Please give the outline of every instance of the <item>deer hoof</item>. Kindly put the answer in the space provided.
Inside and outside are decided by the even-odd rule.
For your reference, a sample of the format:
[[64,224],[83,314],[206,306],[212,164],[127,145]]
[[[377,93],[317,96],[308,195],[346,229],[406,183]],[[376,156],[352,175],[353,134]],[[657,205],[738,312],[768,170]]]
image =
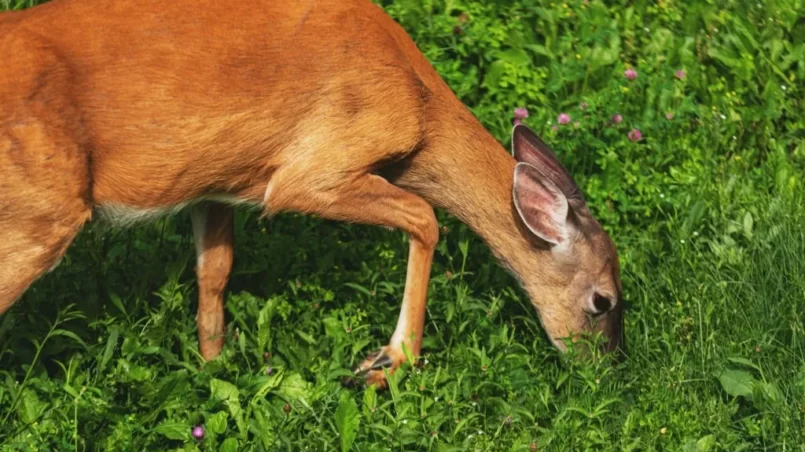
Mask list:
[[379,389],[386,388],[386,381],[383,369],[388,369],[390,374],[399,366],[404,359],[403,353],[396,353],[388,347],[384,347],[370,355],[356,368],[354,372],[356,376],[363,377],[368,385],[374,385]]

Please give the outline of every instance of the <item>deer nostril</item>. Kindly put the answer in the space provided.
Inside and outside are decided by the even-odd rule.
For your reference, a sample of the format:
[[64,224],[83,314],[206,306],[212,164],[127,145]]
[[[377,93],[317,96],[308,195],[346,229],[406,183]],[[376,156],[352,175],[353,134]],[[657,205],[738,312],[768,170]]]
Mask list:
[[597,313],[601,314],[606,312],[610,310],[612,305],[610,298],[604,296],[597,293],[594,295],[593,304]]

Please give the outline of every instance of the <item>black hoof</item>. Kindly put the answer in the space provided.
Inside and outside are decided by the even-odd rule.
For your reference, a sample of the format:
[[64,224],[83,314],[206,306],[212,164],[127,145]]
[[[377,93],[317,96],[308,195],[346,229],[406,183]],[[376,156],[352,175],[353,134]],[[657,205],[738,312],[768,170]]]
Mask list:
[[[369,355],[362,365],[355,370],[355,375],[360,375],[365,374],[371,371],[376,371],[381,370],[384,368],[389,368],[393,367],[393,360],[381,350]],[[366,364],[368,360],[369,364]]]
[[384,368],[389,368],[393,366],[393,360],[384,353],[383,353],[375,359],[370,368],[372,370],[380,370]]

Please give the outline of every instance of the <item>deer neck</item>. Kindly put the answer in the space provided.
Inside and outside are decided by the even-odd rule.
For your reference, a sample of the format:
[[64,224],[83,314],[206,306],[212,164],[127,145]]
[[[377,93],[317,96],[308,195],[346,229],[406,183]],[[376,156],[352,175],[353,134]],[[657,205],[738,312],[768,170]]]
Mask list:
[[441,169],[438,179],[440,187],[430,199],[436,206],[443,209],[463,222],[485,242],[492,252],[510,272],[523,283],[523,276],[533,271],[532,246],[514,208],[512,193],[515,159],[474,117],[464,117],[462,127],[450,127],[453,133],[444,134],[450,137],[444,142],[449,151],[439,154],[444,156],[436,167]]

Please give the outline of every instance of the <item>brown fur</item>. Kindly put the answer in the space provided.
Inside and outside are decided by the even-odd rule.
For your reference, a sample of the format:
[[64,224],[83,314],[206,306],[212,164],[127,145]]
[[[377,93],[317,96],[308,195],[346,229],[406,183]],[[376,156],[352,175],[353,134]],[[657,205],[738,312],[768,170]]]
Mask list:
[[[204,0],[144,0],[118,1],[54,0],[26,11],[0,14],[0,50],[5,60],[0,69],[0,285],[0,314],[10,307],[30,283],[56,262],[96,207],[113,206],[142,209],[168,209],[211,196],[222,196],[262,206],[268,214],[285,211],[317,214],[330,219],[389,226],[409,233],[411,245],[401,321],[406,345],[419,355],[431,261],[439,233],[431,205],[444,208],[472,227],[523,283],[551,338],[590,328],[575,300],[596,281],[618,296],[617,255],[610,240],[585,208],[576,210],[578,232],[571,254],[557,257],[529,233],[512,207],[512,175],[516,160],[498,144],[448,88],[401,27],[368,0],[275,2],[251,0],[229,3]],[[198,214],[209,226],[197,234],[206,265],[198,268],[200,292],[199,330],[202,355],[209,360],[220,352],[223,323],[223,291],[231,266],[231,208],[205,204]],[[403,359],[399,339],[386,348],[395,368]],[[368,379],[382,385],[382,375],[375,368]]]

